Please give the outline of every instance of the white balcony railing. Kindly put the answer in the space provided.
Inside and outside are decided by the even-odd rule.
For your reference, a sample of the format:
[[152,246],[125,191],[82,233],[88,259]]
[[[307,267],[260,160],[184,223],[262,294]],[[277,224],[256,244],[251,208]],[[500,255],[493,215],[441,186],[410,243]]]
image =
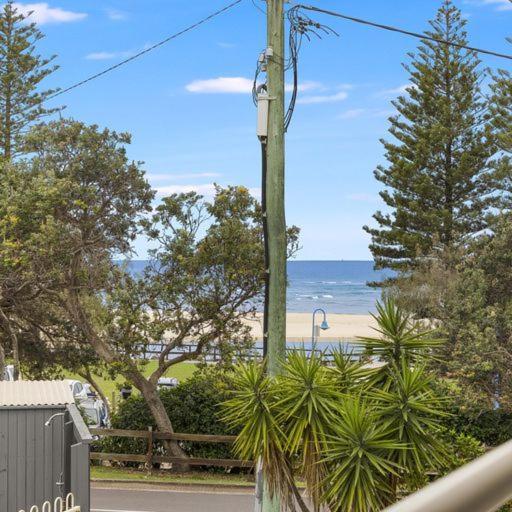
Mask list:
[[509,441],[470,463],[442,478],[385,510],[384,512],[493,512],[512,498],[512,441]]
[[[75,506],[75,502],[73,494],[69,493],[65,499],[61,498],[56,498],[53,504],[53,509],[51,502],[47,501],[43,504],[41,509],[35,505],[30,508],[27,512],[80,512],[80,506]],[[18,512],[25,512],[23,509]]]

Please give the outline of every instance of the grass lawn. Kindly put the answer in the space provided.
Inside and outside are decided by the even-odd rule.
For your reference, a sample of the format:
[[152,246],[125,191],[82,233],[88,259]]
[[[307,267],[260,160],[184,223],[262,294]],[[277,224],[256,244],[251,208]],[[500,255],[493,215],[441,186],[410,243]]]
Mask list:
[[[171,367],[165,374],[166,377],[176,377],[181,383],[192,376],[196,368],[195,364],[187,362],[182,362]],[[118,400],[119,396],[118,384],[122,384],[126,379],[120,374],[115,380],[109,379],[111,378],[96,377],[98,384],[109,400],[113,399],[111,394],[115,393]],[[143,367],[143,372],[145,376],[148,376],[156,369],[157,363],[156,361],[147,361],[145,364],[141,363]],[[82,381],[84,380],[75,374],[64,371],[64,378],[74,379]],[[138,392],[135,388],[133,392]]]
[[98,466],[91,466],[91,478],[99,480],[113,480],[134,481],[144,483],[156,482],[161,483],[207,484],[222,485],[251,485],[254,481],[253,475],[247,475],[207,472],[200,472],[194,471],[183,474],[164,471],[154,471],[150,476],[146,471],[127,468],[117,468]]

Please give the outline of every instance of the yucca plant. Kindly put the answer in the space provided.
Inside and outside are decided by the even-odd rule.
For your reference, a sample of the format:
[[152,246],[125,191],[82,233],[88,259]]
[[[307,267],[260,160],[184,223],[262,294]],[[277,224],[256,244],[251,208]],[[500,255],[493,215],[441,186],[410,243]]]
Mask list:
[[297,504],[303,512],[308,510],[297,489],[295,478],[301,478],[305,481],[314,511],[323,508],[332,512],[376,512],[396,499],[398,492],[417,484],[430,468],[442,466],[445,452],[438,430],[441,406],[433,391],[434,387],[425,365],[441,342],[417,326],[390,301],[379,304],[377,320],[382,338],[362,338],[360,344],[379,356],[386,364],[377,370],[369,370],[364,364],[339,350],[332,352],[332,366],[327,366],[324,355],[314,350],[309,356],[304,350],[293,352],[283,363],[281,376],[266,377],[264,364],[241,365],[235,372],[233,398],[224,404],[226,421],[241,430],[234,448],[239,456],[246,459],[261,460],[271,495],[279,495],[284,510],[294,510]]
[[352,352],[347,353],[343,349],[341,345],[332,350],[331,354],[332,360],[332,365],[330,369],[332,373],[332,378],[339,392],[344,393],[350,393],[364,386],[372,372],[360,359],[356,359],[356,355]]
[[234,446],[235,452],[244,460],[260,461],[262,469],[266,477],[266,484],[271,497],[277,496],[285,506],[292,506],[296,490],[291,469],[291,463],[285,452],[286,438],[276,419],[277,413],[276,406],[278,397],[276,382],[266,375],[265,364],[251,363],[239,365],[235,369],[233,380],[233,397],[223,404],[223,420],[232,427],[241,429]]
[[327,368],[322,354],[314,350],[309,356],[304,350],[292,352],[284,363],[282,375],[278,379],[278,390],[280,398],[276,405],[278,412],[278,422],[282,427],[286,437],[286,447],[290,457],[297,456],[300,461],[298,471],[304,477],[315,512],[320,509],[321,501],[321,483],[325,477],[325,468],[322,462],[322,454],[325,448],[325,441],[330,424],[337,418],[342,400],[342,395],[333,384],[332,374]]
[[324,460],[328,468],[328,475],[324,482],[324,498],[332,512],[375,512],[381,509],[393,494],[393,490],[390,485],[390,475],[398,475],[400,466],[391,460],[393,452],[406,449],[406,445],[396,441],[392,427],[381,419],[371,405],[359,397],[345,399],[340,411],[340,415],[332,427],[332,433],[329,437]]
[[422,364],[436,357],[436,351],[444,341],[434,336],[434,330],[425,329],[420,322],[415,321],[398,306],[392,298],[387,298],[381,303],[377,303],[377,315],[372,315],[376,321],[378,326],[375,330],[379,335],[375,337],[358,337],[356,345],[363,349],[365,353],[377,356],[378,360],[385,364],[373,372],[372,380],[374,385],[380,384],[384,386],[389,385],[389,367],[399,367],[403,361],[408,365]]
[[[374,389],[368,394],[374,401],[374,406],[378,410],[381,420],[387,423],[394,431],[396,439],[407,446],[408,450],[398,450],[392,455],[392,459],[401,468],[400,473],[409,484],[414,486],[424,481],[425,474],[429,469],[442,466],[447,463],[446,452],[444,448],[440,431],[440,421],[445,414],[442,407],[441,399],[433,393],[433,376],[428,373],[425,366],[419,365],[411,369],[403,359],[399,366],[393,366],[390,370],[390,389]],[[397,475],[391,475],[391,484],[396,496],[398,481]]]

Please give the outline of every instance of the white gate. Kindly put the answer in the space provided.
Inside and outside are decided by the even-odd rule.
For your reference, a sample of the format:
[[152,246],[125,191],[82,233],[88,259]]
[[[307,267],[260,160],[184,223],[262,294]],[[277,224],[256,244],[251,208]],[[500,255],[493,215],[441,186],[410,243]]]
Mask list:
[[[72,493],[69,493],[64,500],[60,497],[56,498],[53,504],[53,509],[51,502],[47,501],[43,504],[41,509],[35,505],[30,508],[28,512],[80,512],[80,506],[74,506],[75,501]],[[23,509],[18,512],[25,512]]]

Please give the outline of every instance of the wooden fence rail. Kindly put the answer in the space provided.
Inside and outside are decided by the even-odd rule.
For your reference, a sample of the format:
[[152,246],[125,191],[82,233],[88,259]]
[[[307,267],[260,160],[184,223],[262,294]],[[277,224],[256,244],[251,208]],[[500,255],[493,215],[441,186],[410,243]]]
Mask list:
[[254,462],[233,459],[191,458],[181,458],[155,454],[153,452],[153,444],[155,440],[190,441],[195,442],[218,443],[234,443],[236,436],[220,435],[187,434],[185,433],[165,433],[155,432],[150,427],[147,431],[112,429],[98,429],[92,428],[90,430],[93,435],[100,437],[119,437],[147,439],[147,450],[146,454],[128,454],[93,452],[90,453],[90,460],[146,463],[149,472],[151,471],[153,463],[187,464],[191,466],[241,467],[246,468],[250,468],[254,466]]

